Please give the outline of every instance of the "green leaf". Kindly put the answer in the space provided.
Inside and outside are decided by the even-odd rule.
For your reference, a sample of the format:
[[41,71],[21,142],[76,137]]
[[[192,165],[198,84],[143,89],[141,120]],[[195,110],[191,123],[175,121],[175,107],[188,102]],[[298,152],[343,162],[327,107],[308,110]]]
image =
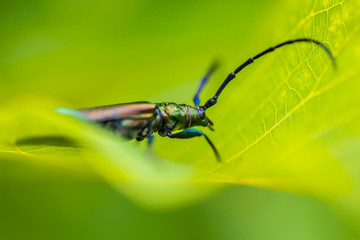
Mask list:
[[[89,175],[98,174],[111,183],[117,188],[141,204],[155,208],[172,208],[177,205],[203,198],[217,190],[222,184],[210,184],[206,182],[217,182],[214,175],[183,164],[175,164],[159,158],[147,151],[142,151],[132,144],[127,143],[118,136],[110,133],[94,124],[56,113],[53,106],[58,106],[59,102],[52,102],[51,99],[33,98],[26,97],[9,104],[1,113],[2,116],[10,116],[0,121],[8,130],[2,134],[3,143],[1,153],[5,158],[22,160],[48,164]],[[13,109],[23,109],[15,114]],[[34,109],[33,105],[40,106]]]
[[[93,178],[100,176],[121,192],[140,204],[152,208],[174,208],[204,199],[230,183],[276,189],[309,195],[328,200],[341,199],[353,210],[360,195],[359,167],[360,151],[360,96],[357,92],[360,86],[358,62],[359,56],[358,10],[360,5],[355,1],[316,1],[309,7],[312,1],[305,1],[298,6],[289,8],[286,12],[294,14],[297,9],[302,9],[294,27],[290,22],[276,25],[282,18],[262,24],[254,22],[252,32],[260,37],[256,41],[240,40],[252,47],[240,58],[238,50],[234,54],[235,41],[228,46],[220,35],[216,38],[223,41],[221,50],[234,57],[230,61],[232,68],[221,68],[201,96],[204,101],[213,94],[226,74],[240,64],[239,59],[245,59],[278,42],[290,39],[306,37],[318,40],[329,46],[338,62],[338,69],[332,69],[330,60],[324,51],[315,45],[303,43],[285,47],[257,61],[246,69],[225,89],[216,106],[207,111],[207,115],[215,122],[216,132],[208,134],[225,160],[222,164],[217,163],[209,146],[199,138],[187,141],[159,138],[156,142],[155,153],[151,154],[134,143],[125,142],[119,137],[90,123],[54,112],[55,107],[76,108],[87,104],[95,104],[94,96],[101,85],[92,84],[87,90],[86,77],[80,81],[64,80],[67,87],[59,87],[65,94],[61,97],[37,97],[33,95],[17,98],[3,104],[0,112],[2,129],[0,136],[0,156],[3,161],[45,166]],[[196,86],[196,80],[182,85],[170,80],[165,93],[157,90],[157,86],[164,82],[164,78],[153,79],[151,88],[154,100],[175,101],[177,97],[180,104],[184,98],[183,93]],[[118,93],[111,89],[112,80],[105,87],[99,101],[105,102],[112,93]],[[122,89],[118,90],[125,102],[134,96],[126,93],[139,88]],[[128,71],[138,70],[142,60],[137,58]],[[144,73],[158,66],[158,62],[144,65]],[[145,79],[142,83],[142,94],[148,92],[147,85],[149,81]],[[73,102],[79,100],[82,104],[69,104],[64,101],[70,95]],[[274,37],[273,28],[281,28],[281,37]],[[190,58],[184,54],[173,62],[175,68],[178,61]],[[72,93],[65,90],[70,86],[79,90]],[[20,173],[3,176],[16,179]],[[258,26],[268,30],[255,32]],[[173,71],[171,67],[165,73],[172,75]],[[127,81],[132,75],[122,77]],[[166,65],[166,58],[160,60]],[[283,5],[281,1],[276,7]],[[184,74],[182,69],[178,75]]]

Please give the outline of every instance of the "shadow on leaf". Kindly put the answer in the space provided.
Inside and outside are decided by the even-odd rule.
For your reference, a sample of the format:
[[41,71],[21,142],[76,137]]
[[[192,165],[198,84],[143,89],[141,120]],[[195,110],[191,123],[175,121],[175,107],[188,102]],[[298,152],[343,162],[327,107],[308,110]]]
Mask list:
[[21,146],[32,146],[37,145],[46,146],[50,146],[69,147],[80,147],[78,143],[71,139],[63,136],[37,136],[35,137],[29,137],[20,139],[16,141],[16,145]]

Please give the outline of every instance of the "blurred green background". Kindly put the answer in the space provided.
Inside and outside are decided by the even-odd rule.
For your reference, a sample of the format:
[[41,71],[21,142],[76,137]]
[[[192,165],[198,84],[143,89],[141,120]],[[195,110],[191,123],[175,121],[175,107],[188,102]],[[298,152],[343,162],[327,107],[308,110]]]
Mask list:
[[[360,239],[359,172],[359,98],[357,94],[359,75],[356,65],[360,58],[358,26],[359,4],[354,1],[288,1],[284,0],[230,1],[118,1],[76,0],[72,1],[0,1],[0,99],[2,111],[0,170],[0,239],[315,239]],[[228,182],[271,188],[267,189],[247,186],[231,186],[220,192],[223,185],[202,187],[199,193],[192,193],[195,200],[185,200],[168,210],[144,208],[138,198],[151,198],[145,190],[142,195],[117,186],[118,179],[106,170],[97,170],[98,163],[85,164],[83,159],[96,158],[92,155],[78,155],[65,146],[56,152],[39,153],[40,157],[12,155],[11,136],[24,132],[28,135],[46,132],[46,123],[39,121],[35,130],[25,125],[33,120],[18,114],[25,111],[32,112],[43,105],[51,108],[61,106],[77,108],[143,100],[155,102],[168,101],[190,104],[200,78],[214,59],[220,59],[221,65],[201,95],[203,101],[210,97],[228,73],[249,57],[279,42],[296,37],[313,37],[325,42],[338,56],[339,67],[337,72],[328,70],[330,63],[324,54],[311,46],[294,47],[274,54],[242,74],[222,95],[223,102],[208,113],[215,122],[216,132],[210,134],[226,160],[236,159],[218,171],[206,144],[201,141],[172,141],[158,137],[155,141],[155,154],[176,163],[188,164],[197,169],[218,173],[221,177],[203,181]],[[299,95],[308,97],[307,87],[320,86],[320,90],[328,93],[287,122],[259,146],[244,155],[239,150],[247,148],[253,140],[258,141],[260,133],[272,119],[274,110],[266,109],[251,121],[244,120],[290,72],[296,72],[285,83]],[[279,110],[279,118],[298,102],[286,94],[285,110]],[[280,88],[270,107],[283,101]],[[56,132],[74,130],[60,124]],[[159,197],[174,194],[160,189]],[[26,153],[31,148],[24,143],[20,148]],[[179,196],[190,193],[174,188]],[[110,150],[100,152],[104,157],[114,151]],[[354,188],[350,198],[342,195]],[[47,154],[52,154],[62,160],[48,158]],[[135,156],[136,146],[127,153]],[[202,178],[189,177],[191,184],[194,179],[201,182]],[[328,79],[329,86],[318,79]],[[173,165],[164,174],[172,173]],[[327,89],[341,85],[332,92]],[[343,79],[351,79],[342,85]],[[125,161],[131,161],[130,157],[124,157]],[[13,119],[21,120],[16,125]]]

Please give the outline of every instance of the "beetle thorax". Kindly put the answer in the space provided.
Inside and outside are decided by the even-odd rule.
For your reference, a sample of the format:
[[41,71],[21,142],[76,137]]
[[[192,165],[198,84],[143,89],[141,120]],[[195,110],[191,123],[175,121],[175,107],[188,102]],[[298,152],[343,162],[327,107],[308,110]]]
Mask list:
[[212,122],[205,116],[205,112],[201,109],[184,104],[168,103],[167,102],[156,104],[159,110],[163,120],[162,126],[162,130],[169,131],[173,131],[185,129],[195,126],[208,126]]

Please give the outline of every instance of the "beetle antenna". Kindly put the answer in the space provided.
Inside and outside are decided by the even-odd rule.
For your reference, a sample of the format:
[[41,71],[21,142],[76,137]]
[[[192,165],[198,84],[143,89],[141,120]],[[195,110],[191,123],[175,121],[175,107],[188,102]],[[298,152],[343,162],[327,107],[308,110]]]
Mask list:
[[230,73],[226,78],[219,88],[214,96],[207,101],[203,107],[206,109],[216,104],[219,96],[223,90],[231,80],[235,78],[237,73],[238,73],[243,69],[252,63],[257,59],[270,52],[274,51],[274,50],[283,46],[299,42],[308,42],[313,43],[319,46],[324,49],[329,56],[332,61],[333,66],[336,68],[336,64],[335,59],[332,53],[328,47],[327,47],[322,43],[313,39],[304,38],[300,39],[290,40],[279,44],[273,47],[271,47],[264,51],[251,58],[250,58],[238,67],[235,71]]
[[200,100],[199,95],[209,78],[218,67],[219,63],[218,61],[214,61],[206,73],[201,80],[194,97],[193,99],[195,107],[199,106],[200,102]]

